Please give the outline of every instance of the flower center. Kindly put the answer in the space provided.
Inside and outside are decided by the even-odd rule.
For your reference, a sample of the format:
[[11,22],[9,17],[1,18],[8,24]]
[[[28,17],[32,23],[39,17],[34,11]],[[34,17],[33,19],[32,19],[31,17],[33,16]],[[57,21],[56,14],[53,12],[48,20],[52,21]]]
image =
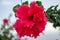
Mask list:
[[30,18],[29,16],[29,20],[32,20],[33,18],[33,14]]

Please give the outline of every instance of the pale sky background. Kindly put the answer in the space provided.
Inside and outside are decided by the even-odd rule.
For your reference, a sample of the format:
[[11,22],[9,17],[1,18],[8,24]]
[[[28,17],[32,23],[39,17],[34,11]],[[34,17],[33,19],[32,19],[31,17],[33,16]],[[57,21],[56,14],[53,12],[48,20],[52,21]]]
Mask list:
[[[11,21],[12,23],[16,21],[15,20],[13,9],[12,11],[13,7],[17,4],[21,4],[20,1],[21,0],[0,0],[0,27],[2,23],[2,21],[4,18],[8,18],[9,14],[11,13],[13,15],[11,19]],[[55,29],[52,27],[52,23],[47,22],[47,23],[44,33],[46,34],[44,35],[41,34],[36,40],[56,40],[58,38],[60,40],[60,36],[58,34],[58,29],[59,28]],[[44,5],[45,10],[51,6],[54,5],[59,5],[58,9],[59,7],[60,9],[60,0],[39,0],[42,1],[43,7]],[[31,40],[33,40],[33,38],[28,39]],[[29,0],[30,3],[32,0]],[[27,0],[22,0],[25,1]]]

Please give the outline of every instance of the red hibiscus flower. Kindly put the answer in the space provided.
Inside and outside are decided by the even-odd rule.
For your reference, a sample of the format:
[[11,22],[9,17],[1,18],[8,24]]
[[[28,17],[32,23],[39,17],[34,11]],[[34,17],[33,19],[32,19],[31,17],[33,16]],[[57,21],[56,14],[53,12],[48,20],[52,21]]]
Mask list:
[[3,19],[3,23],[6,24],[8,23],[8,19]]
[[18,19],[19,17],[18,21],[17,19],[15,25],[14,23],[14,28],[15,28],[17,32],[20,37],[26,36],[30,36],[31,38],[31,36],[37,38],[35,37],[39,36],[40,32],[41,34],[42,32],[45,28],[46,23],[47,21],[47,19],[44,12],[44,8],[41,6],[37,6],[39,5],[35,2],[32,2],[30,6],[29,6],[25,4],[22,5],[18,8],[16,8],[16,15]]

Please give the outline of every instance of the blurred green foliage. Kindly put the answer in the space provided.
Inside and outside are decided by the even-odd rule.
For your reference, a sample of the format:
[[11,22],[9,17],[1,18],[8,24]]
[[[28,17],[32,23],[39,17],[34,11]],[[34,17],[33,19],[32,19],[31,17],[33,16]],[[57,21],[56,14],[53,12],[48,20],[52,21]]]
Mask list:
[[46,15],[48,19],[49,22],[53,23],[53,27],[56,28],[56,27],[60,27],[60,9],[58,9],[58,5],[54,6],[52,6],[48,8],[46,12],[47,14]]
[[12,34],[11,31],[13,31],[13,27],[10,22],[10,19],[12,15],[9,15],[8,19],[8,23],[6,25],[3,20],[3,24],[1,25],[0,32],[0,40],[12,40],[12,38],[14,38],[13,32]]

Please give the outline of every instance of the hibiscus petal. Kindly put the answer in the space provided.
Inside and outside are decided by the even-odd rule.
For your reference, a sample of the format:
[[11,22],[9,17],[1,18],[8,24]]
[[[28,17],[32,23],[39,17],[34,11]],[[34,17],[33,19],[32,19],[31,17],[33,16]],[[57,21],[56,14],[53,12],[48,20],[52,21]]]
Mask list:
[[28,13],[29,9],[28,5],[25,4],[23,5],[18,8],[16,8],[16,16],[19,18],[23,18],[27,16],[29,16]]
[[23,26],[20,22],[20,20],[17,20],[15,24],[13,25],[15,29],[18,33],[19,35],[22,31],[22,26]]
[[23,21],[21,18],[21,23],[23,23],[25,27],[30,27],[30,29],[33,25],[34,27],[34,22],[27,19],[23,19]]

